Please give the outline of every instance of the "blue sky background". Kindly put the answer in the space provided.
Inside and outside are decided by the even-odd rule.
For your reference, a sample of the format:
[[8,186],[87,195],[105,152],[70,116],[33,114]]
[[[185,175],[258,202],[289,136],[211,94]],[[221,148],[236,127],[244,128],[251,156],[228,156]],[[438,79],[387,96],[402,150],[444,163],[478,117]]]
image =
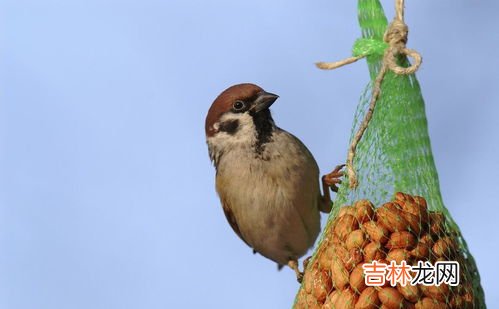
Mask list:
[[[96,0],[67,1],[1,0],[0,13],[0,308],[13,309],[50,308],[290,308],[298,286],[289,268],[277,273],[275,264],[252,253],[231,230],[224,217],[214,190],[214,171],[208,159],[203,127],[206,111],[217,94],[231,84],[252,81],[281,96],[273,108],[276,122],[302,139],[314,153],[323,173],[344,160],[354,110],[368,77],[364,61],[333,72],[318,71],[312,64],[320,60],[336,60],[346,57],[359,34],[354,1],[315,0],[309,1]],[[408,0],[405,18],[411,29],[409,46],[420,50],[425,62],[418,73],[427,105],[430,133],[445,202],[459,225],[479,266],[489,308],[499,308],[497,254],[499,146],[499,77],[499,5],[498,1]],[[383,1],[389,17],[393,16],[393,1]]]

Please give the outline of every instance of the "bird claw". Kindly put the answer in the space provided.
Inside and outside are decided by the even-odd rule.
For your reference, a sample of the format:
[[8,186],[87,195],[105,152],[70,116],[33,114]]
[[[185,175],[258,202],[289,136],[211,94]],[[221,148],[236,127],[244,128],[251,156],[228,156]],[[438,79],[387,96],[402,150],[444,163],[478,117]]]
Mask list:
[[304,274],[303,272],[299,272],[301,273],[297,274],[297,281],[300,285],[303,281]]
[[298,261],[296,260],[291,260],[288,262],[288,266],[294,270],[297,278],[298,283],[302,284],[304,273],[299,271]]
[[337,165],[333,170],[333,171],[328,174],[324,175],[322,178],[323,183],[329,187],[332,191],[337,192],[338,188],[337,184],[341,184],[341,180],[340,178],[344,176],[344,172],[340,170],[346,165],[344,164],[340,164],[342,165]]
[[305,273],[305,272],[312,257],[313,256],[310,256],[306,258],[303,261],[303,269],[304,269],[303,273]]

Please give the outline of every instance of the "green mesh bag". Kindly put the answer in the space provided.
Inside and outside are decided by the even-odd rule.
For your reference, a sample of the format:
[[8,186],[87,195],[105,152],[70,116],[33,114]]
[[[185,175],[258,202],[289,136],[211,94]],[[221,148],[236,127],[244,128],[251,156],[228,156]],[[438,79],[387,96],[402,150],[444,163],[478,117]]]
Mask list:
[[[295,300],[295,308],[485,308],[484,296],[475,262],[458,227],[443,204],[436,169],[432,155],[423,100],[418,82],[414,75],[397,75],[389,71],[385,76],[373,115],[368,127],[358,145],[354,161],[359,186],[351,190],[347,176],[340,187],[320,243],[307,267],[302,285]],[[358,8],[362,37],[354,46],[354,55],[368,53],[367,59],[371,80],[360,100],[355,116],[352,132],[353,137],[364,117],[371,99],[372,85],[380,69],[383,54],[387,44],[383,42],[383,36],[387,28],[387,20],[378,0],[358,0]],[[370,280],[374,278],[372,267],[374,260],[381,265],[402,264],[402,260],[414,268],[407,273],[414,279],[422,273],[431,274],[433,270],[454,278],[435,285],[439,275],[428,275],[425,280],[403,285],[401,280],[393,284],[385,277],[384,285],[367,284],[366,276],[370,275]],[[457,262],[460,274],[451,275],[448,260]],[[399,66],[406,67],[410,64],[405,57],[399,57]],[[394,267],[382,275],[397,273]],[[455,285],[455,278],[459,278],[459,284]]]

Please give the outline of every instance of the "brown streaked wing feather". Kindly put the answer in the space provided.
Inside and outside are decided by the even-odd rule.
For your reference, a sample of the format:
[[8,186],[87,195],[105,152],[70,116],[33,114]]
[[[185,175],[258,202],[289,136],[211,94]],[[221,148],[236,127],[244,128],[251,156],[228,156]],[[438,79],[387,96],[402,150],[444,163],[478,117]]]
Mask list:
[[222,207],[227,220],[234,231],[239,237],[242,240],[249,246],[251,247],[246,240],[242,236],[235,217],[233,214],[232,210],[228,207],[224,201],[222,199]]
[[217,171],[216,178],[216,189],[220,198],[221,204],[227,220],[234,231],[239,237],[242,240],[250,247],[252,247],[244,238],[242,235],[231,207],[229,207],[230,203],[227,195],[226,194],[226,184],[231,181],[227,178],[222,176]]

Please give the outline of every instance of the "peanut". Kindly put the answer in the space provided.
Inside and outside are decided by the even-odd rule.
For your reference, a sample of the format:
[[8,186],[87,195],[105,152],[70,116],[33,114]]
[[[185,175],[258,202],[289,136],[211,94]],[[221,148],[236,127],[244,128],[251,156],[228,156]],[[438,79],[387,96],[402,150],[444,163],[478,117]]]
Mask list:
[[354,248],[360,248],[364,247],[367,242],[366,236],[362,230],[358,229],[353,231],[347,236],[345,243],[347,249],[350,250]]
[[452,238],[448,237],[445,237],[438,239],[433,246],[433,251],[437,257],[443,257],[448,258],[454,255],[455,251],[456,251],[457,247],[455,243]]
[[386,248],[391,249],[403,249],[412,250],[416,245],[416,239],[412,233],[406,231],[402,231],[400,232],[395,232],[391,234],[390,239],[388,242],[385,246]]
[[403,231],[407,230],[409,225],[407,221],[400,215],[401,212],[395,203],[389,202],[381,206],[377,211],[378,222],[380,223],[387,229],[391,232]]
[[328,295],[332,288],[332,283],[329,271],[323,270],[318,272],[314,275],[312,295],[321,303],[323,303],[326,299],[327,295]]
[[362,267],[363,264],[358,264],[352,271],[350,275],[350,281],[349,279],[350,286],[356,293],[360,293],[366,288],[364,276],[364,270]]
[[389,240],[388,235],[389,237],[389,231],[383,226],[378,224],[374,221],[370,221],[363,224],[362,227],[366,232],[371,240],[374,241],[379,242],[383,244],[387,242]]
[[333,290],[328,296],[322,308],[323,309],[335,309],[336,307],[336,303],[340,295],[340,291],[338,290]]
[[358,297],[352,290],[347,288],[342,291],[341,292],[336,303],[336,308],[334,309],[354,309],[354,307],[357,301]]
[[374,205],[368,200],[364,199],[358,201],[353,205],[355,209],[355,216],[359,223],[360,224],[374,219],[374,215],[375,211]]
[[364,252],[364,261],[369,262],[373,260],[379,260],[385,258],[385,253],[383,252],[381,244],[377,242],[371,242],[365,246],[363,250]]
[[444,234],[445,232],[444,222],[445,224],[445,218],[443,214],[438,212],[431,212],[429,213],[430,223],[430,233],[435,236],[440,236]]
[[410,255],[408,251],[404,249],[393,249],[388,253],[386,258],[388,262],[392,261],[393,260],[397,263],[395,264],[400,264],[404,259],[409,265],[410,259]]
[[349,234],[354,230],[358,228],[358,223],[354,216],[347,214],[345,214],[337,219],[334,226],[334,233],[338,236],[340,240],[344,241]]
[[425,243],[423,242],[419,242],[414,249],[410,251],[411,256],[415,257],[417,259],[427,259],[429,258],[430,250],[429,246]]
[[421,296],[421,292],[418,286],[408,284],[404,286],[400,285],[397,285],[397,289],[404,297],[407,300],[414,303],[418,301]]
[[426,296],[444,303],[446,303],[450,290],[448,285],[446,284],[442,284],[439,286],[428,286],[422,285],[420,286],[422,293]]
[[354,216],[356,215],[356,211],[353,206],[342,206],[339,211],[337,216],[338,218],[343,216],[344,215],[348,214]]
[[379,289],[378,296],[380,300],[383,305],[390,309],[397,309],[401,308],[404,300],[404,297],[395,288],[391,287],[384,287],[384,288]]
[[349,280],[349,273],[342,262],[339,260],[332,260],[331,263],[331,276],[332,282],[335,288],[340,289],[342,289],[348,284]]
[[446,304],[430,298],[426,297],[425,297],[416,303],[415,308],[418,309],[447,309]]
[[379,307],[380,303],[379,296],[378,298],[378,293],[375,288],[371,287],[367,287],[360,295],[357,302],[355,306],[355,309],[375,309]]

